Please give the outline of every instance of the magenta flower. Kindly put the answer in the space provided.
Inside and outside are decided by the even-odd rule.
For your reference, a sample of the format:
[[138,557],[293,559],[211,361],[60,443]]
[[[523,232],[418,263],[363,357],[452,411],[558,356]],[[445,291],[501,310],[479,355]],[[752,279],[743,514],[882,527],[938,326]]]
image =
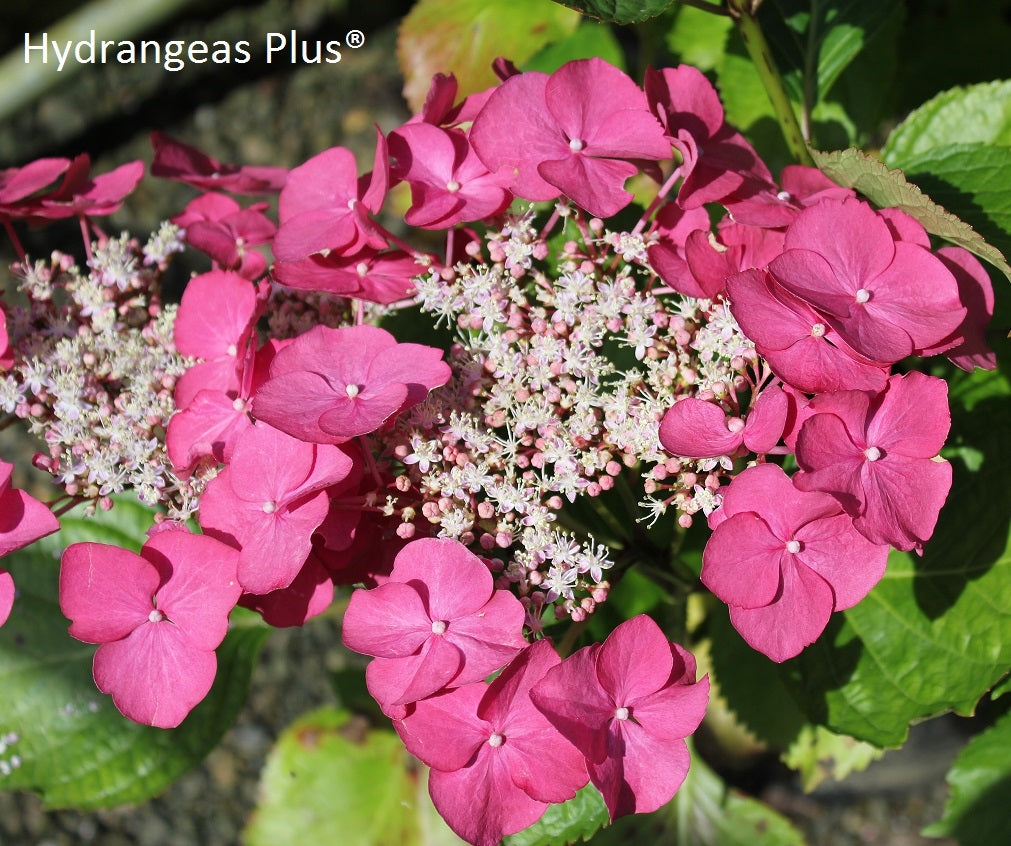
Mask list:
[[919,244],[894,240],[887,222],[865,203],[852,199],[841,201],[825,200],[802,211],[786,231],[785,252],[769,264],[769,270],[779,284],[824,315],[825,320],[856,353],[873,361],[893,363],[911,354],[914,350],[929,347],[948,337],[962,322],[967,313],[959,300],[957,281],[940,260]]
[[525,612],[521,603],[510,592],[494,589],[492,575],[484,563],[455,540],[425,538],[408,543],[396,557],[389,581],[372,590],[358,590],[353,594],[344,618],[343,637],[346,647],[376,657],[366,670],[370,693],[385,708],[416,702],[448,686],[457,687],[478,682],[507,663],[526,644],[521,635]]
[[773,276],[765,271],[751,269],[729,276],[726,281],[732,312],[745,335],[754,342],[756,349],[767,361],[775,374],[785,382],[804,392],[836,391],[852,388],[880,390],[887,380],[888,365],[869,360],[854,351],[821,313],[777,284]]
[[476,846],[494,846],[506,835],[521,831],[540,819],[549,804],[566,801],[588,782],[583,755],[557,732],[530,700],[529,689],[561,661],[549,642],[542,640],[523,650],[490,685],[479,681],[418,702],[405,718],[394,723],[408,750],[430,767],[429,788],[435,807],[458,835]]
[[491,96],[471,127],[470,141],[488,170],[495,172],[507,165],[517,170],[512,191],[522,198],[537,201],[549,200],[563,194],[594,215],[607,218],[628,205],[634,195],[624,190],[624,182],[639,171],[629,160],[661,160],[669,157],[671,149],[656,118],[648,111],[644,92],[623,72],[598,58],[571,61],[551,75],[531,71],[508,78]]
[[387,246],[385,239],[376,233],[369,224],[367,214],[378,212],[384,200],[388,186],[388,156],[385,139],[380,133],[378,138],[375,169],[369,181],[360,180],[354,155],[345,147],[336,147],[323,151],[291,171],[280,194],[278,210],[280,225],[272,245],[275,257],[281,261],[296,261],[312,254],[329,251],[344,256],[354,255],[366,247],[381,249]]
[[261,422],[243,430],[235,445],[229,463],[208,485],[201,498],[199,516],[201,527],[211,536],[241,548],[237,570],[239,583],[248,593],[263,594],[289,586],[303,567],[311,549],[311,536],[324,520],[329,510],[329,499],[325,489],[345,479],[352,470],[353,460],[335,445],[305,443]]
[[833,612],[856,605],[883,576],[889,547],[870,542],[854,528],[852,520],[830,495],[799,491],[778,465],[762,464],[745,470],[735,478],[725,493],[722,507],[709,518],[715,529],[704,550],[701,580],[715,595],[730,606],[730,621],[751,646],[779,663],[796,655],[820,636]]
[[165,529],[153,534],[138,554],[114,546],[89,542],[71,544],[63,554],[60,577],[60,602],[62,611],[71,621],[70,634],[81,641],[100,644],[94,658],[93,677],[100,691],[111,694],[116,707],[133,721],[163,728],[176,727],[210,690],[216,673],[215,650],[226,634],[229,614],[241,592],[236,576],[238,552],[217,540],[180,529]]
[[177,180],[204,190],[222,190],[240,194],[277,193],[283,185],[288,172],[285,168],[269,166],[240,166],[222,163],[189,145],[156,131],[151,134],[150,139],[154,152],[154,159],[151,166],[151,175]]
[[695,680],[696,670],[694,658],[679,646],[669,642],[655,622],[643,614],[621,623],[602,644],[586,647],[547,672],[531,691],[530,697],[555,728],[584,754],[590,781],[601,791],[612,820],[625,814],[652,812],[670,800],[681,786],[689,767],[689,754],[684,738],[693,733],[701,721],[708,703],[709,679]]
[[315,254],[294,262],[276,262],[272,268],[272,277],[282,285],[301,290],[328,292],[344,297],[386,304],[409,298],[416,293],[414,279],[424,270],[414,256],[401,250],[382,251],[364,250],[353,257]]
[[412,206],[404,216],[409,225],[432,229],[447,229],[459,223],[491,217],[503,211],[513,199],[509,188],[513,180],[513,170],[504,166],[496,173],[489,172],[468,143],[467,136],[460,130],[445,130],[424,122],[408,123],[391,133],[389,139],[390,154],[395,160],[392,176],[411,185]]
[[833,495],[853,518],[856,528],[872,542],[891,545],[902,550],[920,549],[931,535],[953,479],[951,465],[938,457],[950,427],[946,382],[917,372],[889,377],[885,390],[876,395],[858,391],[841,391],[816,397],[809,406],[815,412],[804,421],[797,440],[796,455],[801,470],[794,478],[795,487],[805,491],[824,491]]
[[243,210],[234,199],[221,194],[209,191],[191,201],[182,214],[172,219],[173,223],[185,229],[185,239],[188,244],[208,254],[218,266],[226,270],[233,270],[245,279],[254,280],[266,271],[267,261],[263,254],[250,248],[270,241],[276,230],[275,225],[262,213],[267,207],[267,203],[257,203]]
[[253,402],[254,416],[302,440],[319,443],[339,443],[374,431],[390,418],[424,400],[430,390],[447,382],[451,372],[438,348],[399,342],[385,330],[366,325],[333,329],[319,324],[278,352],[270,367],[270,377],[256,392]]
[[[22,490],[10,487],[14,465],[0,459],[0,558],[29,545],[37,540],[58,530],[60,523],[49,508]],[[15,597],[15,585],[9,572],[0,567],[0,626],[6,622],[10,614]]]
[[718,405],[693,397],[684,397],[674,404],[661,421],[659,435],[662,446],[672,455],[696,458],[710,458],[724,455],[733,456],[743,445],[757,454],[767,454],[779,441],[786,427],[789,405],[787,395],[778,386],[770,386],[758,395],[745,419],[728,417]]
[[126,196],[134,190],[143,176],[144,164],[139,160],[122,165],[109,172],[94,177],[90,177],[91,161],[86,153],[74,158],[68,167],[61,183],[55,191],[40,198],[33,208],[30,217],[34,219],[59,219],[75,216],[79,217],[105,215],[110,214],[119,208]]
[[29,163],[19,168],[9,168],[0,170],[0,219],[11,216],[18,217],[25,215],[35,205],[32,195],[49,185],[70,166],[70,160],[63,158],[42,158]]

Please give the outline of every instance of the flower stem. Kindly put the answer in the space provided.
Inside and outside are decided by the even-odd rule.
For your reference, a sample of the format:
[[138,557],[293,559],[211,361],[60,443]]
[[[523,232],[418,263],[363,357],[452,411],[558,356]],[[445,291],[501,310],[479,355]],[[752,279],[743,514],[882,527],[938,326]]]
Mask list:
[[727,0],[730,13],[736,24],[746,48],[769,98],[789,149],[799,163],[814,167],[814,162],[771,52],[757,19],[757,3],[752,0]]

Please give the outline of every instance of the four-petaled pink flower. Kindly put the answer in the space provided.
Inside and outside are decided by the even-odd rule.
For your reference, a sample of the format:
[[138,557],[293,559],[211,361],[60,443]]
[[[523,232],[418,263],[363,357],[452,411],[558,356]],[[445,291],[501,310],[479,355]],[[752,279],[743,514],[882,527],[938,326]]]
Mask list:
[[551,75],[530,71],[510,77],[492,95],[475,120],[470,135],[471,144],[487,168],[494,173],[507,164],[517,170],[512,190],[521,198],[538,201],[549,200],[563,194],[595,216],[611,216],[629,204],[633,195],[624,190],[624,181],[638,172],[638,167],[629,160],[661,160],[669,157],[671,149],[656,118],[648,112],[645,94],[626,74],[598,58],[571,61]]
[[270,367],[270,377],[257,391],[253,400],[253,415],[271,425],[305,441],[337,444],[374,431],[392,417],[424,400],[430,390],[446,383],[452,371],[442,359],[442,350],[418,344],[398,343],[390,333],[376,327],[364,325],[333,329],[319,324],[277,353]]
[[111,694],[116,707],[133,721],[163,728],[176,727],[209,692],[217,670],[215,651],[226,635],[229,614],[241,593],[236,574],[238,552],[213,538],[170,527],[153,534],[138,554],[107,544],[88,542],[71,544],[63,554],[60,577],[60,602],[62,611],[71,621],[70,634],[81,641],[100,644],[94,658],[93,677],[100,691]]
[[704,549],[702,582],[730,608],[730,621],[752,647],[779,663],[796,655],[821,635],[833,611],[853,607],[880,579],[884,572],[889,547],[872,543],[855,530],[852,520],[831,495],[799,491],[778,465],[763,464],[745,470],[735,478],[724,495],[722,507],[710,516],[710,526],[716,528]]
[[952,483],[952,467],[938,456],[950,426],[946,381],[917,372],[889,377],[885,390],[877,394],[858,391],[841,391],[816,397],[809,405],[810,416],[802,423],[795,451],[800,471],[794,476],[794,484],[803,491],[824,491],[833,495],[853,518],[856,528],[871,541],[905,550],[921,549],[933,530]]
[[494,846],[506,835],[521,831],[540,819],[549,804],[570,800],[588,781],[583,755],[556,731],[529,699],[530,688],[561,661],[549,641],[542,640],[524,649],[490,685],[480,681],[418,702],[404,719],[394,723],[407,749],[431,768],[428,787],[436,808],[455,832],[475,846]]
[[696,730],[705,712],[709,693],[708,678],[697,681],[694,657],[679,646],[668,641],[656,623],[643,614],[621,623],[603,643],[586,647],[547,672],[531,691],[530,697],[555,728],[584,754],[590,780],[601,792],[612,820],[630,813],[649,813],[667,803],[681,786],[689,767],[689,753],[684,739]]
[[495,590],[489,567],[456,540],[427,538],[409,542],[397,555],[389,581],[372,590],[358,590],[353,594],[344,617],[343,642],[352,650],[374,656],[366,675],[370,693],[386,709],[415,702],[449,686],[456,687],[480,681],[503,666],[526,645],[522,635],[525,610],[517,598],[506,590]]

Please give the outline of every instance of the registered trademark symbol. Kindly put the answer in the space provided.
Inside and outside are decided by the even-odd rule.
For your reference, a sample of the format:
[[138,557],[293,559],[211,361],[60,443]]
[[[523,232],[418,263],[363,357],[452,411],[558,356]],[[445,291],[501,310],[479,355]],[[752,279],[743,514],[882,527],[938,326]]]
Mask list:
[[365,36],[362,31],[355,29],[347,32],[345,38],[345,42],[348,47],[356,49],[364,45],[365,41]]

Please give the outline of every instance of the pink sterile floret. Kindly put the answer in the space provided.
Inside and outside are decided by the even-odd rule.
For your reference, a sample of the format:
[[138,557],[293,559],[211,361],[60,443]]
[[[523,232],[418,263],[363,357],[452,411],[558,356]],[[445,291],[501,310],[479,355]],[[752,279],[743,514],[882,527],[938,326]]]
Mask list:
[[233,270],[246,279],[254,280],[266,271],[267,261],[263,254],[250,248],[270,242],[277,228],[263,213],[268,207],[267,203],[257,203],[244,209],[233,199],[222,194],[209,191],[191,201],[182,214],[172,218],[172,222],[184,229],[186,243],[206,253],[223,269]]
[[72,159],[59,187],[52,193],[41,197],[33,209],[31,217],[41,219],[57,219],[76,216],[93,216],[110,214],[120,207],[125,197],[133,191],[143,176],[144,170],[143,162],[137,161],[126,163],[109,172],[94,177],[90,177],[91,161],[86,153]]
[[953,479],[951,465],[938,457],[950,427],[946,382],[917,372],[889,377],[885,390],[877,394],[855,391],[841,391],[816,397],[807,409],[814,412],[804,422],[797,440],[796,455],[801,471],[794,478],[794,484],[804,491],[824,491],[833,495],[853,518],[856,528],[871,541],[906,550],[920,549],[931,535]]
[[643,614],[621,623],[602,644],[586,647],[548,671],[530,692],[531,699],[560,733],[573,743],[584,755],[590,780],[601,792],[612,820],[625,814],[650,812],[667,803],[681,786],[689,767],[689,754],[685,740],[700,724],[708,702],[709,686],[707,677],[696,682],[695,659],[679,646],[668,641],[654,621]]
[[177,180],[205,190],[222,190],[240,194],[276,193],[283,185],[288,172],[285,168],[270,166],[240,166],[232,164],[224,164],[189,145],[156,131],[151,134],[150,140],[155,153],[150,172],[155,176]]
[[607,218],[627,206],[634,196],[623,189],[624,181],[639,171],[631,160],[660,160],[668,158],[671,150],[658,121],[648,112],[644,92],[623,72],[598,58],[571,61],[550,76],[534,71],[509,77],[492,95],[475,120],[470,133],[471,144],[487,168],[494,173],[507,164],[517,170],[513,191],[522,198],[537,201],[550,200],[563,194],[594,215]]
[[789,406],[787,395],[777,386],[773,385],[762,391],[755,400],[746,418],[728,418],[722,409],[713,403],[693,397],[686,397],[678,401],[665,415],[660,425],[659,435],[662,446],[673,455],[695,458],[710,458],[725,455],[731,456],[743,445],[757,454],[765,454],[775,447],[782,436],[786,425]]
[[450,367],[441,360],[442,350],[418,344],[400,343],[389,333],[374,326],[362,325],[335,329],[323,326],[315,326],[279,352],[270,366],[270,377],[257,391],[253,400],[253,415],[271,425],[305,441],[336,444],[374,431],[390,418],[424,400],[430,390],[446,383],[451,375]]
[[429,790],[436,808],[455,832],[475,846],[494,846],[506,835],[523,830],[538,820],[550,804],[570,800],[588,781],[583,755],[550,724],[529,699],[530,688],[561,661],[549,641],[542,640],[522,651],[490,685],[479,681],[418,702],[405,718],[394,723],[408,750],[433,769],[429,777]]
[[517,598],[505,590],[494,590],[492,576],[486,565],[456,540],[424,538],[410,542],[397,555],[389,581],[372,590],[357,590],[352,596],[344,618],[343,641],[350,649],[376,657],[368,667],[366,679],[372,696],[385,708],[416,702],[444,688],[476,683],[503,666],[526,645],[521,635],[525,611]]
[[[59,522],[50,509],[24,491],[10,487],[14,465],[0,459],[0,557],[10,554],[59,529]],[[0,625],[4,625],[10,614],[15,596],[15,587],[12,577],[6,570],[0,569]]]
[[70,161],[64,158],[42,158],[29,163],[19,168],[9,168],[0,170],[0,216],[21,216],[34,206],[33,194],[49,185],[69,167]]
[[259,421],[242,432],[236,443],[228,466],[210,482],[201,498],[199,517],[202,528],[212,536],[241,548],[238,566],[238,579],[243,589],[249,593],[264,594],[290,585],[304,565],[311,549],[311,536],[328,515],[329,501],[326,488],[343,480],[351,472],[353,460],[338,447],[326,444],[310,444],[292,437]]
[[833,611],[848,608],[860,601],[884,574],[888,546],[875,545],[861,535],[835,499],[829,495],[798,491],[780,467],[765,463],[748,469],[736,477],[724,494],[723,505],[709,519],[715,530],[704,550],[701,580],[714,594],[729,605],[731,622],[751,646],[779,663],[798,654],[822,633]]
[[72,544],[63,554],[60,578],[60,602],[63,613],[72,621],[69,634],[82,641],[101,644],[94,657],[94,678],[99,690],[112,695],[115,706],[133,721],[163,728],[176,727],[210,690],[216,673],[215,650],[226,634],[229,614],[241,592],[236,576],[238,551],[212,538],[176,528],[154,533],[138,554],[110,545],[88,542]]
[[892,363],[948,337],[962,322],[965,315],[954,276],[937,257],[919,244],[895,240],[886,221],[868,205],[852,198],[843,201],[825,200],[802,211],[786,231],[785,252],[768,265],[778,284],[813,306],[858,354],[874,361]]

